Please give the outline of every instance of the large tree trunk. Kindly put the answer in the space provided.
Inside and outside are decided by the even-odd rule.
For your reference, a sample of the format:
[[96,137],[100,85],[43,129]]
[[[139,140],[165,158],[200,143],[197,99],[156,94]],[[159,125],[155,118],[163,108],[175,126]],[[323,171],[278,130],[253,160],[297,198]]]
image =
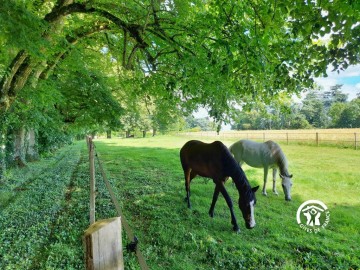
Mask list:
[[26,150],[25,147],[25,137],[26,131],[24,127],[22,127],[20,128],[15,130],[14,132],[14,136],[13,149],[14,149],[13,154],[13,159],[16,165],[20,167],[22,167],[26,166],[25,161],[24,163]]
[[30,162],[35,161],[39,159],[39,155],[36,142],[36,133],[34,129],[30,129],[27,133],[26,140],[26,152],[25,159]]
[[7,131],[7,129],[5,121],[2,120],[4,120],[1,116],[0,121],[0,163],[0,183],[5,178],[6,170],[6,141],[7,135],[6,137]]

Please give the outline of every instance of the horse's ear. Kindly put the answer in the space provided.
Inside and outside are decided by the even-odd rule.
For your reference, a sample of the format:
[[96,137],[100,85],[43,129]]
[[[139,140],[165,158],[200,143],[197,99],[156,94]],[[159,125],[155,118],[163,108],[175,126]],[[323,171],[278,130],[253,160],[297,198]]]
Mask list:
[[253,193],[255,193],[259,188],[259,186],[254,187],[252,189]]
[[293,176],[292,173],[289,177],[290,178],[294,177]]

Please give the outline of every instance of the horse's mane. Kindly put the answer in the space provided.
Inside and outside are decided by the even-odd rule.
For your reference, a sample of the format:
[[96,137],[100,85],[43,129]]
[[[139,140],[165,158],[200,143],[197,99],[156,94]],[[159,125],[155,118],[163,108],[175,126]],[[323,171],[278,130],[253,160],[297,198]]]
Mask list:
[[277,148],[274,154],[275,159],[278,166],[281,174],[283,175],[287,175],[288,177],[288,162],[286,157],[284,153],[280,147],[280,146],[276,144]]
[[229,150],[228,148],[224,148],[223,160],[224,164],[224,168],[228,171],[229,175],[233,180],[238,190],[242,195],[249,196],[249,198],[252,192],[251,187],[246,176],[244,172]]

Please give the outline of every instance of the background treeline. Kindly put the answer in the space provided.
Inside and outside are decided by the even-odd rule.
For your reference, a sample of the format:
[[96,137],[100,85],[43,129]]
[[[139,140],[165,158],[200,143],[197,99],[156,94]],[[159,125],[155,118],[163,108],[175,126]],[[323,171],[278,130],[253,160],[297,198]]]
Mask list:
[[348,101],[348,95],[341,91],[342,85],[331,86],[329,91],[309,91],[301,101],[295,102],[292,100],[276,100],[268,105],[261,103],[253,104],[251,110],[242,109],[232,115],[233,122],[231,129],[238,130],[281,129],[296,129],[319,128],[360,128],[360,94],[356,95],[358,97]]

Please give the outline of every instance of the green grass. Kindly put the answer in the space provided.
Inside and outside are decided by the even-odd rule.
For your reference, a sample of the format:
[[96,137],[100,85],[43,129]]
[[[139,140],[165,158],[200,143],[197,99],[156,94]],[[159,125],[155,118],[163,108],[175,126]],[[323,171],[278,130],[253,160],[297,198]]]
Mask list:
[[[360,200],[359,196],[360,186],[358,179],[360,179],[360,152],[348,149],[322,148],[309,146],[283,145],[282,147],[288,158],[290,172],[294,174],[292,194],[293,201],[285,202],[280,183],[278,183],[279,197],[271,193],[271,181],[268,182],[268,197],[257,194],[258,201],[255,212],[257,225],[253,230],[246,230],[239,209],[235,210],[242,231],[239,235],[231,232],[230,215],[225,202],[221,195],[215,209],[215,216],[212,220],[207,214],[211,202],[214,186],[211,180],[198,177],[192,181],[192,210],[186,208],[183,174],[179,160],[179,149],[188,139],[179,137],[158,137],[156,138],[134,139],[100,140],[96,143],[97,149],[112,180],[123,205],[125,214],[130,221],[135,232],[141,240],[141,248],[147,259],[151,269],[267,269],[271,268],[292,269],[327,269],[336,268],[341,269],[358,268],[360,264],[359,256]],[[302,230],[298,225],[295,218],[297,209],[303,202],[310,199],[317,199],[322,201],[329,207],[331,216],[330,224],[318,234],[310,234]],[[262,185],[263,170],[243,166],[252,186]],[[237,192],[229,181],[227,188],[233,200],[237,200]],[[224,141],[229,146],[232,141]]]
[[[292,202],[286,202],[279,182],[277,185],[279,197],[271,193],[271,178],[268,183],[268,197],[264,197],[258,190],[255,214],[257,226],[252,230],[246,230],[239,208],[234,208],[241,230],[239,234],[233,232],[228,208],[222,196],[218,199],[213,220],[208,214],[214,188],[212,181],[201,177],[195,178],[192,183],[192,210],[187,209],[184,199],[185,193],[183,172],[179,160],[179,149],[188,139],[182,137],[161,136],[153,138],[99,140],[95,141],[97,151],[127,219],[134,233],[139,239],[139,246],[145,257],[150,269],[358,269],[360,265],[360,206],[360,169],[360,150],[293,145],[281,145],[289,161],[289,169],[293,176]],[[59,151],[53,158],[31,164],[23,170],[9,171],[9,179],[0,185],[0,269],[84,269],[82,235],[89,223],[89,172],[87,151],[84,141]],[[296,213],[299,206],[308,199],[320,199],[328,206],[331,216],[329,225],[318,234],[310,234],[301,229],[296,222]],[[117,215],[97,168],[97,186],[96,219],[108,218]],[[252,186],[262,185],[263,170],[243,166]],[[140,269],[135,256],[125,250],[124,255],[126,269]],[[237,201],[237,191],[229,180],[226,186],[233,200]],[[237,139],[231,138],[222,141],[228,146]],[[128,243],[124,233],[123,244]]]

